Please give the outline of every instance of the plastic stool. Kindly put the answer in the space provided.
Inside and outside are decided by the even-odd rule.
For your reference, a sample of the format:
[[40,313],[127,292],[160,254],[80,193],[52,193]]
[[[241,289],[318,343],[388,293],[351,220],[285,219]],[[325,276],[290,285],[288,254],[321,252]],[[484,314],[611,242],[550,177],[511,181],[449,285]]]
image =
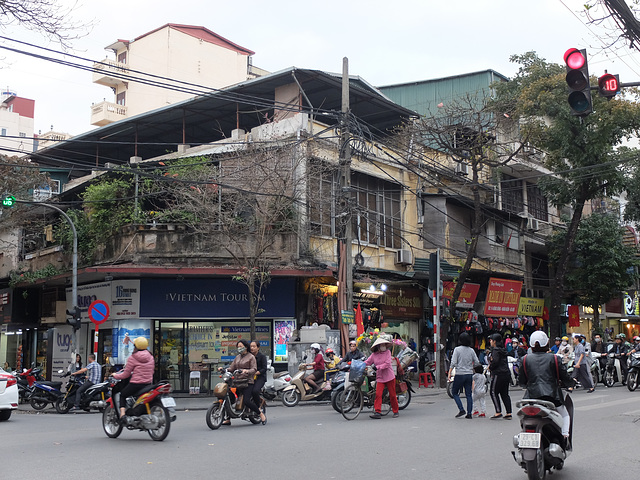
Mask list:
[[432,374],[429,372],[425,372],[427,373],[420,373],[419,376],[419,380],[418,389],[421,386],[427,387],[432,386],[435,388],[435,384],[433,380]]

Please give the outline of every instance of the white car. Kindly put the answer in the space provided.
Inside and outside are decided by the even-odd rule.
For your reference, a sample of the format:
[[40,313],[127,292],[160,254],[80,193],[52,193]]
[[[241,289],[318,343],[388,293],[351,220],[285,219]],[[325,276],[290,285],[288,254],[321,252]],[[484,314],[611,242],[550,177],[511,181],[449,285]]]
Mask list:
[[0,421],[5,421],[9,419],[13,410],[18,409],[18,392],[17,381],[14,376],[0,368]]

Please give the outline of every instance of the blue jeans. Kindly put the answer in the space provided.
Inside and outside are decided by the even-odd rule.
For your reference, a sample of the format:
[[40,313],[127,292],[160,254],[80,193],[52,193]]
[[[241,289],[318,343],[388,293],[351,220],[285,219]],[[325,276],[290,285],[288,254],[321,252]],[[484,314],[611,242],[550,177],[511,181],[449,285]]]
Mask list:
[[467,401],[467,414],[471,414],[473,410],[472,387],[473,374],[464,374],[462,375],[456,374],[453,381],[452,390],[453,398],[460,411],[464,411],[463,405],[459,394],[464,386],[465,394]]

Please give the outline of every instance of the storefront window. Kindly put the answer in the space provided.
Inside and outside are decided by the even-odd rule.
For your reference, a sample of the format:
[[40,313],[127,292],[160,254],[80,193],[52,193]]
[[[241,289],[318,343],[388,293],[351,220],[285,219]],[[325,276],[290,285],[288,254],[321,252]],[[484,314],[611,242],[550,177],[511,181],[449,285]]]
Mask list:
[[183,382],[185,369],[184,361],[185,334],[183,322],[161,322],[158,364],[160,379],[168,379],[173,389],[181,391],[185,389]]

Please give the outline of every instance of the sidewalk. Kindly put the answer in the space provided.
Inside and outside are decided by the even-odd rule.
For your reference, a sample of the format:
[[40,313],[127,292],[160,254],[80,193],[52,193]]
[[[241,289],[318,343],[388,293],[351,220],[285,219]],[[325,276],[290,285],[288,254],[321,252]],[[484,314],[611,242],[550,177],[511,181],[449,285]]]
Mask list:
[[[172,395],[176,402],[176,411],[183,411],[207,410],[213,402],[215,397],[203,394],[195,395],[191,395],[187,393],[174,393]],[[417,383],[413,383],[413,387],[415,391],[412,395],[411,403],[427,403],[432,401],[432,397],[438,396],[443,394],[446,395],[446,389],[428,388],[422,387],[418,389]],[[16,413],[21,414],[48,414],[52,413],[57,414],[55,408],[50,404],[43,410],[39,411],[35,410],[28,404],[20,404]],[[310,401],[306,402],[301,402],[299,406],[316,405],[328,405],[329,401]],[[268,408],[279,407],[284,406],[279,398],[267,403]],[[86,412],[79,412],[83,414]]]

